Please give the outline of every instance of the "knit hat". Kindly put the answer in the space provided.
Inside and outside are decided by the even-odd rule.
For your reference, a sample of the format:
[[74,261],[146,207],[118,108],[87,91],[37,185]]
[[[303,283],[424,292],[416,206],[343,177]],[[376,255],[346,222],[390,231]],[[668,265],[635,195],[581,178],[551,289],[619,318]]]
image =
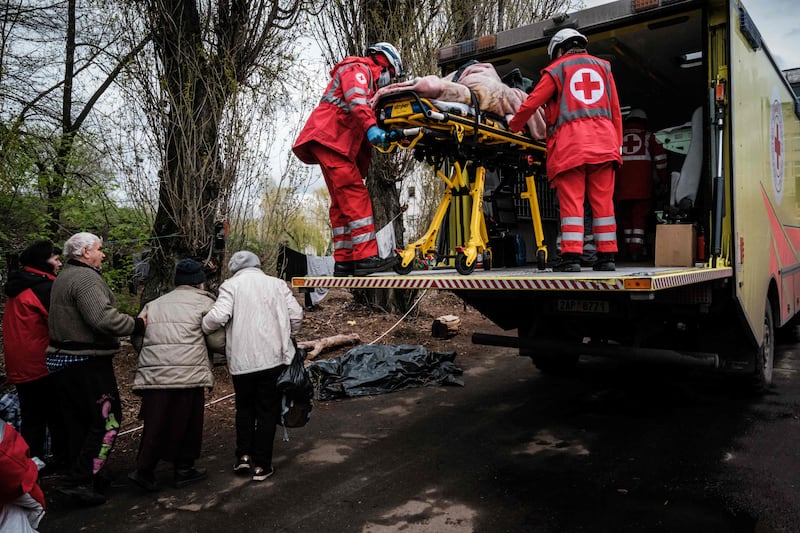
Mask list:
[[175,285],[198,285],[206,280],[202,264],[192,259],[187,258],[177,262],[175,274]]
[[260,267],[261,265],[259,258],[253,253],[249,251],[243,250],[244,251],[239,251],[233,254],[230,259],[228,265],[229,271],[233,274],[245,268],[252,267]]
[[52,256],[61,254],[61,249],[54,246],[52,242],[45,240],[37,241],[26,248],[20,255],[20,262],[23,266],[27,266],[43,272],[47,272],[53,274],[55,273],[54,266],[47,262]]

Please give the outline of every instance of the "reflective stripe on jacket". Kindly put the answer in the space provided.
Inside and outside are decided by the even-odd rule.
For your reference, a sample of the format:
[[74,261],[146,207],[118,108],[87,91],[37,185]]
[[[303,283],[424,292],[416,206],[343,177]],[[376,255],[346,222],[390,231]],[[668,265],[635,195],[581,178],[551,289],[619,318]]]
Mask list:
[[528,118],[541,106],[545,106],[545,117],[548,127],[547,150],[547,175],[551,180],[564,171],[586,164],[599,164],[607,162],[621,163],[620,149],[622,136],[622,120],[615,83],[608,63],[587,53],[568,53],[554,61],[543,70],[541,79],[509,123],[509,130],[520,131]]
[[371,157],[372,148],[366,136],[367,129],[377,124],[375,114],[369,103],[376,90],[376,81],[380,75],[381,68],[368,57],[347,57],[334,67],[331,72],[331,79],[318,106],[312,112],[294,144],[293,151],[300,160],[308,164],[319,164],[308,144],[319,143],[335,151],[357,164],[362,176],[366,175]]
[[640,128],[626,128],[623,135],[622,152],[623,165],[617,172],[615,184],[615,199],[620,200],[647,199],[653,196],[653,172],[654,166],[662,180],[666,177],[667,159],[666,151],[652,133]]

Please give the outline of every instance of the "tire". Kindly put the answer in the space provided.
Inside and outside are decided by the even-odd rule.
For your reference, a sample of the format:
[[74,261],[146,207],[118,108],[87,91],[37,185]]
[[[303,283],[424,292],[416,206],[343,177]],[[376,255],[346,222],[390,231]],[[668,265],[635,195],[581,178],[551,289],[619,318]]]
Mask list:
[[483,267],[484,271],[490,271],[492,268],[492,254],[490,250],[484,250],[483,255]]
[[463,252],[459,252],[455,259],[455,263],[456,269],[460,275],[469,275],[473,273],[475,269],[476,261],[475,261],[469,266],[466,265],[467,260],[467,256]]
[[393,268],[396,273],[400,275],[407,275],[413,270],[414,266],[415,260],[413,260],[405,267],[401,266],[402,264],[402,258],[400,258]]
[[538,270],[545,270],[546,268],[546,254],[544,250],[539,250],[536,255],[537,259],[537,266]]
[[759,391],[765,391],[771,387],[773,379],[775,344],[775,330],[774,319],[771,305],[768,299],[765,306],[764,321],[764,330],[761,341],[761,346],[755,350],[755,388]]

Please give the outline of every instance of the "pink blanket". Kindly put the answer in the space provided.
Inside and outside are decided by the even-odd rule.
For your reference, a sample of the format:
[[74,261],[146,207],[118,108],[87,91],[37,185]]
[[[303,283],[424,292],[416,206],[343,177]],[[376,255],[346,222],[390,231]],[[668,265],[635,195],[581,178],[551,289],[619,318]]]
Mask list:
[[[456,73],[451,73],[443,78],[431,75],[389,85],[378,90],[373,98],[373,107],[382,96],[398,92],[410,90],[416,92],[420,97],[449,102],[471,103],[470,88],[475,94],[481,109],[509,119],[526,99],[528,95],[520,89],[510,87],[502,82],[493,65],[486,63],[477,63],[466,67],[457,82],[451,81]],[[541,140],[545,138],[546,130],[543,111],[540,107],[527,122],[531,136],[535,139]]]

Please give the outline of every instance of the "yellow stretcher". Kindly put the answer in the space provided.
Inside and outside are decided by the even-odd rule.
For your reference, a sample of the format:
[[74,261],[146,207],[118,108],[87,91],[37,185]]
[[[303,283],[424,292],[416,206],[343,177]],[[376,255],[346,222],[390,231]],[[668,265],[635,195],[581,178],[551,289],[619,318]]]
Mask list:
[[[397,148],[415,151],[416,160],[428,162],[447,187],[427,231],[421,237],[398,252],[400,259],[394,270],[399,274],[408,274],[415,268],[429,268],[453,257],[456,270],[463,275],[471,274],[476,267],[478,255],[482,254],[484,270],[492,268],[492,257],[482,205],[484,194],[485,175],[487,167],[505,174],[511,173],[517,180],[524,175],[526,190],[519,195],[529,202],[534,233],[538,269],[544,270],[547,260],[547,251],[535,183],[536,174],[543,172],[546,150],[544,144],[529,137],[510,132],[505,128],[503,119],[481,113],[473,94],[473,106],[440,102],[421,97],[411,90],[387,95],[378,102],[378,121],[380,126],[390,132],[391,143],[380,151],[391,152]],[[450,210],[453,197],[467,194],[470,199],[468,214],[469,222],[460,245],[454,246],[455,256],[444,256],[436,250],[437,239],[442,224]]]

